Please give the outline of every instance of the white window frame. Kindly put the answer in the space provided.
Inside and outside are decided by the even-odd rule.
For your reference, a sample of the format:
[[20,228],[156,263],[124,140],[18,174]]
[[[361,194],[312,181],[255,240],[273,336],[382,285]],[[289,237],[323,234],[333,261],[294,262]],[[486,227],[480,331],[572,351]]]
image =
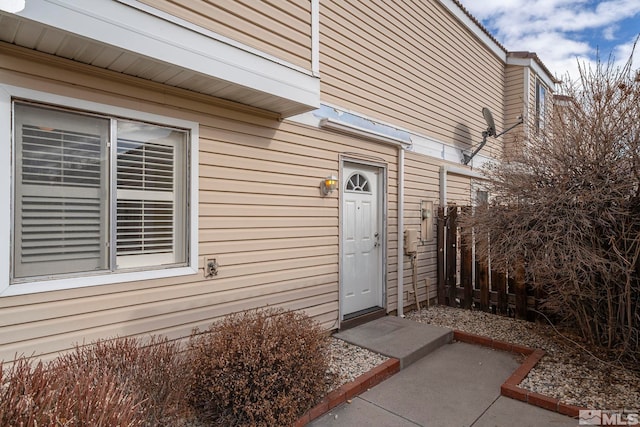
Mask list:
[[[100,285],[171,277],[196,274],[198,270],[198,181],[199,125],[195,122],[119,107],[13,86],[0,84],[0,130],[0,149],[4,155],[0,156],[0,297],[69,289]],[[189,186],[188,203],[189,239],[187,265],[178,267],[132,271],[101,273],[88,273],[83,276],[26,282],[10,285],[12,232],[11,228],[12,220],[11,204],[13,189],[12,164],[13,148],[12,101],[17,98],[63,107],[93,112],[101,114],[186,129],[189,131],[189,168],[188,177]]]
[[[535,89],[535,116],[536,114],[535,128],[536,134],[537,134],[544,130],[547,124],[547,104],[548,90],[547,86],[543,83],[541,79],[536,78]],[[542,93],[545,95],[541,98]]]

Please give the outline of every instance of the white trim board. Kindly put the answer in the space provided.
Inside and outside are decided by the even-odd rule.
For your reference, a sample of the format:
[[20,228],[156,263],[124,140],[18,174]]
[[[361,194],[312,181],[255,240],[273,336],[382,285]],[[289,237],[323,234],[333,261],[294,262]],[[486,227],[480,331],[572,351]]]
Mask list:
[[451,0],[439,0],[441,4],[463,24],[487,47],[499,58],[505,63],[506,63],[507,54],[504,49],[491,39],[456,3]]
[[534,71],[537,77],[542,80],[549,89],[554,93],[556,87],[555,83],[545,71],[539,66],[538,62],[531,58],[527,58],[507,57],[507,65],[514,65],[521,66]]
[[[297,123],[320,128],[327,128],[360,137],[377,141],[381,143],[400,146],[407,151],[425,155],[439,159],[461,164],[463,157],[463,150],[453,145],[441,141],[435,138],[414,132],[348,109],[329,104],[322,103],[321,109],[291,117],[287,119]],[[483,156],[482,152],[477,155],[469,166],[476,167],[493,159]],[[350,120],[339,120],[340,117],[362,119],[358,121]],[[337,112],[331,118],[327,114],[327,109]],[[360,123],[368,126],[359,126],[353,123]]]

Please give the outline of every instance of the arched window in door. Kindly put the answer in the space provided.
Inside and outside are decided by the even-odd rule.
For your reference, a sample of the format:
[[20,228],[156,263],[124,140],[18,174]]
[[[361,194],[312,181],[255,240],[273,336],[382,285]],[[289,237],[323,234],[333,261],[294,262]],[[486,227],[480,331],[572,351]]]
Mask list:
[[355,171],[348,179],[346,183],[345,191],[358,192],[362,192],[371,193],[369,182],[365,176]]

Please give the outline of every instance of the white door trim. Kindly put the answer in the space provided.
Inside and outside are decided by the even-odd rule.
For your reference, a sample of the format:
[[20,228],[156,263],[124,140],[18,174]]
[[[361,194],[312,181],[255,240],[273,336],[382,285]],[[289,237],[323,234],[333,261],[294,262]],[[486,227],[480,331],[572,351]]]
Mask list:
[[373,167],[379,170],[377,187],[378,221],[381,231],[380,235],[381,255],[381,294],[380,296],[381,306],[386,309],[387,303],[387,252],[388,244],[387,231],[388,215],[387,190],[388,168],[386,163],[342,155],[340,158],[340,163],[339,180],[340,184],[339,201],[339,323],[343,321],[345,315],[343,294],[344,290],[344,274],[343,270],[344,266],[344,232],[343,228],[344,214],[344,192],[342,186],[345,179],[344,172],[345,163],[354,166]]

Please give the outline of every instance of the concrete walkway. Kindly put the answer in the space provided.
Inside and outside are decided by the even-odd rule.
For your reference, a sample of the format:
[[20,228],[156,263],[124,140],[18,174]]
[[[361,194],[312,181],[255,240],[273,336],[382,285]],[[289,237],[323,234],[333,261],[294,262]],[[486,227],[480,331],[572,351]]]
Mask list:
[[[314,427],[333,426],[468,426],[478,427],[499,426],[542,426],[577,427],[577,420],[518,401],[500,396],[500,386],[520,365],[513,354],[507,353],[476,345],[456,342],[440,345],[425,356],[404,365],[400,372],[357,397],[349,403],[342,404],[309,424]],[[408,328],[415,328],[415,322],[388,317],[382,319],[393,319],[390,324],[383,320],[378,326],[369,324],[368,331],[361,329],[347,334],[366,341],[367,334],[373,334],[371,342],[377,341],[387,348],[397,351],[402,345],[391,346],[380,337],[388,333],[394,338],[402,335],[413,343],[408,346],[414,348],[416,340],[398,329],[405,321]],[[433,330],[424,336],[434,334]],[[376,336],[376,330],[381,332]]]

